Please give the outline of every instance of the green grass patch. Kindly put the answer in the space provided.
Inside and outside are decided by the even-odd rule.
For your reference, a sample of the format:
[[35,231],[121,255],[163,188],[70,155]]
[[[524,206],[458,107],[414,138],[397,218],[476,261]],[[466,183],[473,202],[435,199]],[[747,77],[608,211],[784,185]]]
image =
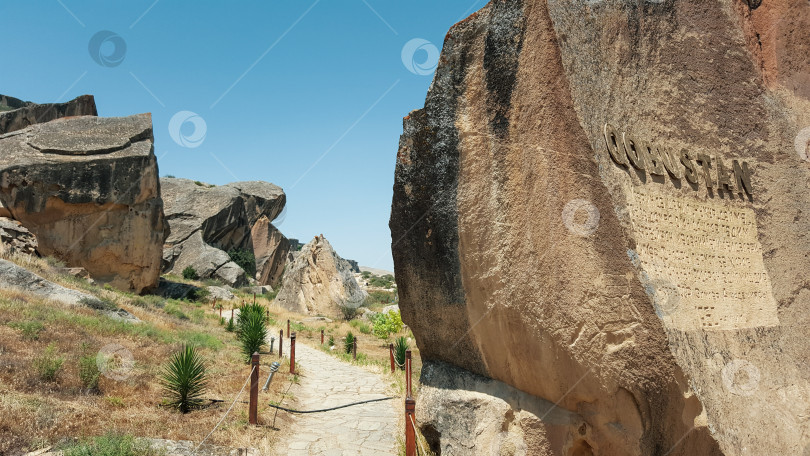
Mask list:
[[38,340],[40,332],[44,330],[44,326],[41,322],[37,321],[24,321],[20,322],[15,322],[9,323],[10,327],[21,331],[21,336],[23,340],[31,341]]
[[101,436],[85,439],[77,443],[71,444],[63,448],[63,452],[64,456],[163,456],[166,454],[165,450],[159,449],[154,449],[145,441],[138,440],[132,435],[109,432]]

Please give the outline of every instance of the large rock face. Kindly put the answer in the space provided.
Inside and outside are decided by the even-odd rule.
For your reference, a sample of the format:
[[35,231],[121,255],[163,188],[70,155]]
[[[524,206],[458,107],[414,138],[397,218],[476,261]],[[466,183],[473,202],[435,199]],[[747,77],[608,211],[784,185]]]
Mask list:
[[214,277],[234,286],[245,285],[247,278],[244,270],[231,260],[227,252],[238,249],[253,253],[256,258],[257,279],[263,284],[277,285],[280,277],[276,270],[285,268],[288,245],[285,237],[269,222],[280,214],[286,202],[285,194],[280,187],[266,182],[239,182],[221,186],[210,186],[186,179],[161,178],[166,217],[172,229],[164,250],[164,271],[179,274],[190,265],[203,278]]
[[39,124],[0,136],[0,216],[5,215],[18,221],[36,236],[40,254],[61,258],[70,266],[83,267],[98,281],[139,293],[157,285],[160,272],[161,249],[165,233],[156,159],[153,150],[152,123],[149,113],[121,118],[76,117]]
[[282,287],[275,302],[285,308],[301,313],[330,316],[339,316],[341,306],[360,307],[368,295],[359,286],[352,273],[350,264],[336,253],[329,242],[322,236],[316,236],[310,243],[306,244],[287,267],[283,276]]
[[0,95],[0,134],[8,133],[25,128],[34,124],[45,123],[62,117],[83,116],[98,116],[93,95],[83,95],[65,103],[36,104],[31,102],[27,102],[11,97]]
[[[443,454],[497,454],[507,447],[541,455],[684,455],[803,454],[810,442],[807,327],[810,322],[810,299],[805,271],[810,270],[810,165],[807,160],[810,119],[810,52],[810,3],[784,0],[746,1],[584,1],[498,0],[450,30],[425,107],[406,117],[398,155],[391,222],[394,258],[403,319],[412,329],[426,364],[417,412],[426,435]],[[490,418],[465,425],[458,413],[492,411]]]

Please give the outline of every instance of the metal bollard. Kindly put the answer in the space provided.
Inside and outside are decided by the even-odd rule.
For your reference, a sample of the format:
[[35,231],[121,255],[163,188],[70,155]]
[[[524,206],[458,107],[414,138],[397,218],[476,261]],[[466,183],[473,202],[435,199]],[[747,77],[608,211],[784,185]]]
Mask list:
[[283,329],[280,330],[279,341],[279,357],[283,357]]
[[415,419],[415,400],[409,396],[405,400],[405,412],[406,416],[405,419],[406,423],[405,432],[405,452],[406,456],[416,456],[416,442]]
[[291,374],[295,374],[295,351],[296,333],[292,333],[290,336],[290,372]]
[[394,350],[394,346],[392,342],[389,346],[390,361],[391,373],[395,373],[395,365]]
[[259,385],[258,386],[259,378],[259,364],[260,358],[258,353],[253,353],[251,360],[252,371],[250,379],[250,391],[249,414],[249,424],[253,425],[257,425],[257,409]]
[[275,337],[271,337],[270,354],[273,354],[274,348]]
[[280,366],[280,362],[272,362],[270,368],[270,372],[267,380],[265,384],[262,389],[262,391],[266,392],[269,388],[269,386],[275,373],[277,372]]

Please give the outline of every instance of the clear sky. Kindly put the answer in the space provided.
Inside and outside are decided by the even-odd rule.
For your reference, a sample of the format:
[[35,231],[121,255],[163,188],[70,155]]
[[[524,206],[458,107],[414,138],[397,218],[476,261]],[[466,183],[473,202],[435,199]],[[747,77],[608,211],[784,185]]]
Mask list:
[[4,38],[0,93],[36,102],[66,101],[82,94],[94,94],[100,116],[122,116],[151,111],[160,173],[218,184],[242,180],[265,180],[283,187],[287,195],[287,211],[276,223],[286,236],[306,242],[322,232],[341,255],[365,265],[393,270],[388,224],[396,153],[404,115],[423,106],[437,58],[434,46],[440,50],[448,27],[484,6],[486,0],[364,0],[158,1],[0,0],[0,21]]

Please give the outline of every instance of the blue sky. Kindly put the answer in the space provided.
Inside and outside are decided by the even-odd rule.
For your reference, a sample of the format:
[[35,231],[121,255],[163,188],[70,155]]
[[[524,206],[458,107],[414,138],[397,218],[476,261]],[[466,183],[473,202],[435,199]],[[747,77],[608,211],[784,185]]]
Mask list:
[[[265,180],[284,187],[289,205],[278,225],[285,235],[307,242],[322,232],[341,255],[369,266],[392,269],[388,223],[397,147],[404,115],[423,106],[436,59],[431,44],[440,49],[448,27],[484,6],[485,0],[406,1],[367,0],[174,1],[92,1],[64,0],[15,2],[0,0],[0,16],[6,42],[0,79],[0,93],[36,102],[64,101],[86,93],[95,95],[100,116],[122,116],[151,111],[160,173],[218,184],[241,180]],[[175,116],[177,127],[170,134],[170,121]]]

